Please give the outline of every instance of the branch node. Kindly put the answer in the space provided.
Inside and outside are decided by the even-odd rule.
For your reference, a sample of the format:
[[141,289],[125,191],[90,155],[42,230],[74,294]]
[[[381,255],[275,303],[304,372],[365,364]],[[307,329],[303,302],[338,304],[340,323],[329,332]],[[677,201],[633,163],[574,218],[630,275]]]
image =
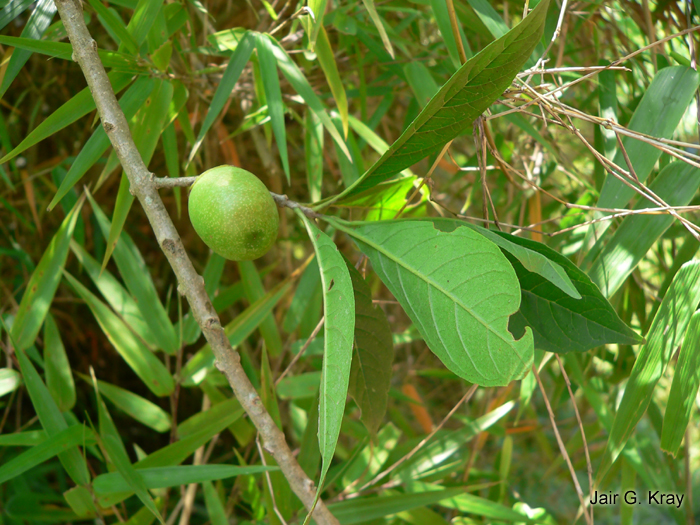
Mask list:
[[96,41],[94,40],[95,39],[91,40],[90,44],[94,51],[96,51],[98,50],[98,46]]
[[103,124],[103,126],[105,130],[105,132],[109,133],[114,130],[116,126],[113,123],[106,121]]
[[186,296],[186,291],[182,285],[180,283],[177,288],[178,293],[182,296]]

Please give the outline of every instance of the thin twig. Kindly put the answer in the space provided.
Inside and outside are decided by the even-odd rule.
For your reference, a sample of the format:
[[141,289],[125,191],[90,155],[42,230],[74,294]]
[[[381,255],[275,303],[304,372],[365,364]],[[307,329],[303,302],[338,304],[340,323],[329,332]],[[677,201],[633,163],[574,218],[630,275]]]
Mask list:
[[[130,191],[141,203],[157,239],[177,277],[179,288],[187,298],[195,318],[212,349],[217,361],[217,366],[227,378],[237,398],[262,437],[265,449],[274,457],[290,486],[308,510],[312,510],[316,492],[314,484],[299,465],[286,442],[285,437],[265,408],[255,388],[241,365],[240,355],[233,350],[205,289],[203,278],[197,273],[188,256],[181,239],[130,134],[128,123],[120,107],[97,51],[97,43],[91,36],[85,24],[81,3],[77,0],[54,0],[73,48],[73,56],[83,71],[104,127],[130,183]],[[338,521],[320,500],[313,513],[314,520],[321,525],[337,525]]]

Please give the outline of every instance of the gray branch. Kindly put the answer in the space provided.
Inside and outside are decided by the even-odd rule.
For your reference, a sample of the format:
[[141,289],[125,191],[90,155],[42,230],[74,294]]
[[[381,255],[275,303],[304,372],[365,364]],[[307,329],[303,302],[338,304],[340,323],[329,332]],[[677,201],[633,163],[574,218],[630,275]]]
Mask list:
[[[309,208],[289,199],[286,195],[281,195],[270,192],[270,193],[279,208],[286,207],[292,209],[298,209],[305,215],[310,218],[318,218],[322,216]],[[156,188],[189,187],[196,181],[197,177],[180,177],[178,178],[162,177],[160,178],[153,178],[152,180]]]
[[[287,444],[283,433],[277,426],[264,407],[261,399],[242,368],[239,354],[233,350],[204,288],[204,282],[193,267],[177,231],[159,195],[153,178],[145,165],[134,143],[127,123],[97,52],[97,44],[90,34],[84,22],[80,0],[54,0],[73,47],[73,56],[82,69],[95,102],[104,128],[112,144],[130,183],[130,190],[139,200],[145,211],[159,244],[167,257],[178,279],[179,287],[186,297],[196,320],[216,356],[217,366],[227,378],[236,396],[256,427],[263,441],[265,449],[274,457],[293,490],[309,511],[312,507],[315,493],[314,483],[302,470]],[[338,525],[338,521],[320,500],[312,515],[318,524]]]

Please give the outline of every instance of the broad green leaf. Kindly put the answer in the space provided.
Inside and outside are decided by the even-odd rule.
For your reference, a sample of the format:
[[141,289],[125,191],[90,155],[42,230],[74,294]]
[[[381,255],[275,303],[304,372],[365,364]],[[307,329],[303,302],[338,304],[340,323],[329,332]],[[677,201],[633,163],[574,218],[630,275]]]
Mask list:
[[321,384],[319,394],[319,446],[322,458],[322,466],[316,499],[320,495],[327,472],[334,455],[344,411],[347,394],[351,366],[355,317],[355,308],[352,284],[345,262],[333,241],[310,220],[297,210],[297,214],[302,220],[314,247],[320,270],[324,302],[324,355]]
[[384,420],[391,381],[394,353],[391,328],[384,312],[380,307],[373,305],[370,288],[356,268],[351,264],[347,264],[353,287],[355,302],[355,314],[354,347],[349,384],[349,393],[361,410],[361,419],[372,436],[376,436],[378,429]]
[[[656,74],[635,111],[627,127],[630,130],[656,138],[671,138],[700,84],[700,75],[692,69],[684,66],[675,66],[662,69]],[[645,182],[663,152],[649,143],[626,136],[622,136],[622,144],[634,168],[636,177],[641,183]],[[608,172],[596,206],[602,208],[625,208],[636,192]],[[587,253],[585,260],[590,263],[598,256],[608,239],[603,234],[610,225],[610,221],[603,221],[592,226],[587,233],[587,239],[592,237],[598,239],[594,247]],[[628,170],[623,152],[618,150],[613,160],[621,168]],[[595,214],[597,217],[604,216],[603,212]]]
[[20,475],[49,459],[60,454],[65,454],[73,450],[77,451],[77,446],[91,444],[95,444],[95,439],[91,430],[82,425],[75,425],[61,430],[41,443],[34,446],[0,466],[0,484]]
[[[255,466],[213,465],[190,465],[182,466],[136,469],[134,470],[141,478],[148,489],[154,489],[163,488],[228,478],[240,475],[253,474],[279,470],[277,467]],[[106,473],[95,478],[93,485],[96,493],[100,495],[127,491],[131,489],[127,482],[119,472]]]
[[271,41],[277,65],[296,92],[300,95],[311,111],[313,111],[320,120],[335,142],[348,159],[352,158],[348,148],[326,111],[321,101],[300,69],[289,56],[284,48],[279,45],[273,38]]
[[[102,447],[107,454],[110,461],[116,469],[114,473],[122,479],[124,487],[122,491],[129,490],[133,491],[139,499],[154,515],[164,525],[165,523],[148,491],[144,481],[132,465],[118,431],[100,395],[97,385],[94,386],[98,405],[99,431]],[[96,483],[100,476],[93,481],[93,489],[98,493]]]
[[21,377],[18,371],[14,369],[6,368],[0,368],[0,397],[10,393],[17,389],[21,383]]
[[100,21],[107,30],[112,32],[120,39],[117,43],[124,47],[131,55],[139,55],[138,45],[129,32],[119,16],[105,6],[98,0],[87,0],[98,14]]
[[71,241],[71,249],[78,260],[95,285],[107,302],[122,320],[152,349],[158,348],[157,342],[135,301],[128,292],[108,270],[101,270],[99,263],[93,258],[79,245],[75,241]]
[[377,11],[374,0],[362,0],[364,5],[367,10],[369,15],[379,34],[383,44],[386,50],[393,60],[395,56],[392,44],[383,25],[382,20]]
[[663,423],[663,428],[661,438],[661,448],[666,451],[676,456],[679,452],[684,435],[689,423],[691,414],[700,384],[700,312],[695,312],[690,320],[676,366]]
[[316,114],[309,110],[306,110],[304,118],[304,145],[308,188],[310,200],[313,202],[320,200],[321,196],[323,179],[323,149],[324,141],[323,126]]
[[[154,430],[161,433],[170,430],[171,426],[171,419],[169,414],[157,405],[146,399],[130,391],[115,385],[97,379],[97,384],[101,396],[107,399],[119,409],[134,419]],[[92,384],[92,379],[86,376],[80,376],[86,381]]]
[[189,156],[188,163],[191,163],[199,148],[206,134],[209,130],[227,102],[233,89],[250,57],[255,46],[255,39],[251,33],[245,33],[242,38],[238,43],[225,70],[210,104],[206,115],[196,140],[193,145]]
[[124,323],[124,322],[93,294],[71,275],[65,272],[65,277],[82,299],[86,302],[101,328],[115,349],[150,390],[157,396],[167,396],[174,390],[174,381],[172,376],[164,365]]
[[28,282],[12,327],[11,333],[16,345],[21,349],[25,349],[33,343],[43,323],[59,284],[62,270],[65,264],[72,235],[84,200],[84,195],[78,201],[64,220],[44,252],[40,261]]
[[282,97],[272,41],[271,36],[257,33],[256,38],[256,46],[261,75],[268,111],[282,164],[288,183],[290,183],[290,171],[287,147],[285,120],[285,108]]
[[508,261],[496,246],[469,228],[459,227],[451,232],[441,232],[428,222],[414,221],[387,221],[363,225],[353,229],[332,221],[333,225],[349,234],[371,261],[375,271],[399,302],[418,329],[429,347],[451,371],[466,380],[484,386],[503,386],[526,375],[533,361],[533,335],[529,327],[520,340],[515,340],[507,330],[508,320],[520,306],[520,291],[516,275]]
[[[126,232],[122,231],[113,253],[113,257],[126,286],[133,298],[157,341],[159,347],[172,355],[177,351],[177,335],[165,309],[159,298],[148,267],[135,244]],[[107,238],[111,225],[109,220],[89,193],[88,194],[95,216],[103,235]]]
[[202,482],[203,493],[204,491],[205,504],[210,521],[212,525],[228,525],[229,523],[224,506],[216,490],[211,482],[209,480]]
[[44,354],[46,381],[47,387],[62,413],[74,407],[76,399],[75,385],[70,366],[58,329],[52,316],[48,314],[45,321],[44,332]]
[[[588,272],[591,279],[606,297],[611,297],[620,287],[655,243],[675,220],[670,214],[661,215],[632,215],[625,217],[610,239],[608,235],[600,254]],[[688,205],[700,186],[700,169],[681,161],[668,164],[652,182],[649,189],[670,206],[683,206]],[[643,198],[637,203],[634,210],[659,207]]]
[[[95,109],[95,104],[89,88],[85,88],[55,111],[25,137],[19,145],[0,159],[0,164],[3,164],[41,141],[66,127]],[[123,89],[131,82],[132,74],[113,72],[108,75],[115,93],[119,93]]]
[[347,137],[348,131],[348,106],[346,93],[337,66],[335,56],[326,32],[322,26],[319,31],[315,49],[317,57],[332,93],[342,122],[344,135]]
[[[413,192],[417,184],[417,177],[411,176],[383,183],[335,204],[335,206],[344,208],[366,210],[365,221],[393,220],[406,203],[406,196]],[[420,201],[427,199],[428,192],[422,189],[420,193]],[[404,212],[405,215],[411,212],[408,207]]]
[[[69,170],[48,207],[50,211],[101,157],[110,145],[109,138],[101,125],[95,129],[92,135],[83,146],[73,162]],[[136,112],[143,104],[152,91],[155,84],[153,80],[147,77],[139,77],[134,83],[122,96],[119,103],[126,118],[131,119]],[[59,109],[52,116],[58,113]]]
[[[156,79],[154,88],[151,94],[134,118],[130,126],[134,142],[146,168],[149,165],[160,137],[165,126],[174,89],[173,84],[164,80]],[[127,175],[123,173],[112,217],[111,225],[107,243],[107,249],[103,260],[102,267],[104,269],[121,234],[131,206],[135,198],[129,190],[130,186]],[[170,353],[175,353],[165,341],[164,344]]]
[[[224,330],[231,344],[235,348],[253,332],[267,316],[278,302],[286,293],[291,285],[290,280],[285,280],[272,289],[263,297],[252,304],[243,312],[226,325]],[[210,345],[206,343],[181,370],[182,385],[189,386],[200,383],[207,375],[208,371],[214,364],[215,359]]]
[[656,385],[682,338],[700,300],[700,261],[694,260],[682,266],[665,296],[647,335],[647,341],[640,349],[614,420],[606,448],[596,479],[600,481],[618,457],[650,403]]
[[[48,390],[25,351],[16,342],[11,335],[11,340],[15,349],[15,354],[18,360],[23,380],[29,394],[32,404],[42,426],[48,437],[52,438],[69,427]],[[70,447],[58,454],[59,460],[72,480],[77,484],[87,485],[90,479],[86,462],[77,447]],[[0,323],[7,329],[4,320],[0,316]]]
[[519,24],[501,38],[492,43],[464,64],[441,89],[389,149],[356,183],[334,199],[356,194],[384,181],[427,156],[437,154],[445,144],[459,135],[501,95],[530,56],[541,36],[549,0],[542,0],[534,10]]
[[563,266],[552,259],[555,257],[562,258],[557,253],[542,244],[519,237],[501,232],[492,231],[482,227],[454,219],[432,218],[430,220],[436,227],[444,231],[451,231],[459,225],[463,225],[472,229],[482,235],[518,260],[528,272],[533,272],[548,280],[567,295],[575,299],[580,299],[581,295],[572,282]]
[[[73,52],[71,44],[59,42],[52,42],[21,37],[15,37],[0,35],[0,44],[11,46],[34,53],[35,52],[64,60],[71,61]],[[99,49],[98,51],[101,61],[105,68],[112,68],[116,71],[128,72],[132,74],[138,74],[144,70],[144,66],[139,65],[135,59],[125,54],[113,51],[108,51]]]
[[[22,30],[21,37],[40,41],[46,30],[49,26],[57,8],[55,4],[52,0],[40,0],[37,4]],[[0,86],[0,98],[2,98],[10,86],[30,57],[32,52],[28,50],[19,49],[15,49],[7,64],[4,69]]]
[[569,280],[574,286],[581,299],[575,299],[539,273],[534,273],[522,265],[528,259],[512,256],[513,252],[502,246],[518,277],[522,295],[520,311],[510,319],[509,329],[516,334],[523,333],[525,326],[532,328],[535,338],[535,346],[540,349],[557,353],[565,353],[571,351],[583,352],[604,344],[638,344],[644,340],[620,319],[615,310],[585,274],[567,258],[541,243],[499,232],[493,232],[502,238],[545,257],[554,264],[564,269]]

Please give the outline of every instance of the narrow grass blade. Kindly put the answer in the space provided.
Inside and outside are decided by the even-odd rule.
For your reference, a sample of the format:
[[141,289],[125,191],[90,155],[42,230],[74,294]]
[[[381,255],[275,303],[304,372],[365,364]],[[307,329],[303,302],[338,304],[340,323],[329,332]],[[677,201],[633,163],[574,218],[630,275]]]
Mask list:
[[174,378],[163,364],[131,331],[120,318],[115,315],[112,311],[77,280],[71,275],[66,272],[65,277],[81,298],[86,302],[111,344],[148,388],[157,396],[167,396],[174,390]]
[[[448,52],[450,60],[452,64],[452,71],[459,69],[462,65],[460,59],[454,32],[453,32],[447,8],[447,3],[443,0],[430,0],[430,5],[441,35]],[[467,51],[468,43],[460,22],[459,27],[459,32],[468,58],[471,58],[472,54],[471,51]]]
[[[633,131],[657,138],[670,139],[700,84],[700,75],[692,69],[684,66],[675,66],[662,69],[656,74],[635,111],[627,127]],[[624,136],[621,141],[633,167],[637,178],[641,183],[645,182],[663,152],[647,142]],[[636,192],[611,174],[607,174],[596,207],[607,208],[625,208]],[[585,261],[590,264],[599,254],[608,239],[603,234],[610,225],[610,221],[603,221],[592,226],[587,233],[587,239],[595,237],[597,242],[586,255]],[[613,159],[616,164],[626,170],[628,169],[623,153],[620,149]],[[598,217],[604,215],[599,212]]]
[[[99,420],[99,431],[102,447],[107,454],[110,461],[116,469],[115,474],[124,481],[122,490],[132,490],[139,499],[154,515],[164,525],[165,523],[158,510],[142,478],[132,465],[118,431],[99,393],[99,390],[95,384],[95,391],[97,399]],[[98,493],[96,484],[101,476],[97,476],[93,482],[93,489]]]
[[[40,0],[26,23],[21,35],[22,38],[31,39],[39,41],[49,26],[57,8],[52,0]],[[32,54],[30,50],[15,49],[6,66],[3,72],[2,81],[0,85],[0,98],[2,98],[11,84],[17,76]]]
[[[159,298],[147,266],[140,252],[128,234],[123,231],[114,250],[113,256],[124,282],[156,339],[158,346],[170,354],[174,354],[177,350],[177,335],[165,309]],[[110,222],[94,200],[92,196],[88,194],[95,216],[103,235],[107,237],[110,230]]]
[[692,261],[682,266],[665,296],[647,335],[647,341],[638,354],[613,423],[604,454],[597,475],[597,483],[602,479],[619,455],[649,405],[655,388],[673,353],[678,346],[695,311],[700,300],[700,261]]
[[444,145],[470,126],[474,120],[494,102],[509,85],[538,43],[543,30],[549,0],[543,0],[523,21],[501,38],[491,44],[464,64],[441,89],[382,157],[352,186],[334,199],[356,194],[384,181],[427,156],[438,153]]
[[316,114],[309,110],[306,110],[304,120],[304,145],[308,190],[311,201],[314,202],[320,200],[323,182],[323,149],[324,141],[323,126]]
[[[157,405],[146,399],[130,391],[103,381],[97,379],[97,385],[99,389],[101,396],[107,399],[123,412],[141,423],[157,432],[161,433],[170,430],[171,426],[171,419],[169,414]],[[82,379],[91,384],[93,379],[81,375]]]
[[25,349],[33,343],[43,323],[60,281],[61,272],[65,264],[72,235],[84,200],[84,195],[78,201],[64,220],[45,251],[40,261],[28,282],[12,327],[12,336],[17,346],[21,349]]
[[211,482],[209,480],[202,482],[202,486],[204,494],[206,508],[212,525],[228,525],[229,523],[226,511],[222,502],[216,490]]
[[158,347],[157,341],[143,315],[139,309],[134,299],[115,277],[107,270],[101,270],[99,263],[89,255],[87,251],[75,242],[71,241],[71,250],[104,298],[121,319],[144,341],[149,348],[154,349]]
[[140,46],[145,40],[161,9],[163,4],[163,0],[139,0],[134,10],[134,13],[127,26],[127,30],[132,36],[137,45]]
[[256,34],[256,46],[260,68],[261,77],[272,127],[275,136],[282,165],[289,185],[290,175],[284,112],[285,114],[285,107],[283,102],[271,37],[264,34]]
[[36,445],[0,466],[0,485],[16,477],[55,456],[73,450],[77,450],[76,446],[85,445],[92,445],[96,442],[92,431],[82,425],[75,425],[59,431],[41,443]]
[[223,76],[210,103],[203,123],[196,140],[194,143],[188,159],[188,164],[192,162],[206,134],[209,130],[227,102],[231,93],[251,55],[255,45],[255,39],[251,33],[245,33],[242,38],[238,43],[223,74]]
[[[652,247],[675,220],[673,216],[666,214],[662,215],[632,215],[625,217],[612,237],[608,236],[600,253],[588,273],[591,279],[606,297],[611,297],[620,287]],[[673,162],[665,167],[654,180],[648,188],[671,206],[683,206],[688,205],[700,186],[700,169],[683,162]],[[640,210],[658,206],[642,198],[633,209]]]
[[[67,174],[58,189],[48,208],[50,210],[78,183],[83,176],[99,159],[110,146],[110,141],[104,129],[100,124],[95,130],[92,135],[84,145],[72,164]],[[136,112],[144,103],[153,89],[155,82],[147,77],[139,77],[134,83],[122,96],[119,103],[127,119],[131,119]]]
[[369,15],[379,34],[383,44],[386,50],[393,60],[395,57],[393,47],[385,29],[381,18],[378,13],[375,5],[374,0],[363,0],[363,4],[367,10]]
[[284,48],[281,47],[275,40],[271,40],[274,55],[278,66],[286,78],[295,90],[302,98],[307,105],[317,116],[338,146],[348,159],[352,158],[345,142],[328,115],[321,101],[302,72],[298,67],[291,59]]
[[101,22],[107,30],[115,34],[120,39],[117,43],[125,48],[131,55],[139,55],[138,45],[120,18],[106,7],[99,0],[87,0],[97,13]]
[[[7,162],[23,152],[27,149],[64,128],[95,109],[95,105],[89,90],[85,88],[51,114],[24,138],[20,144],[0,159],[0,164]],[[132,76],[125,73],[113,72],[108,75],[115,93],[119,93],[131,80]]]
[[323,484],[335,451],[346,401],[351,366],[355,319],[355,307],[352,283],[345,261],[331,239],[314,225],[307,217],[296,210],[305,227],[314,247],[320,270],[324,301],[324,353],[322,382],[320,387],[319,416],[319,446],[322,458],[321,476],[318,485],[317,500],[323,488]]
[[505,386],[515,379],[520,379],[528,372],[533,360],[533,333],[528,327],[520,340],[515,340],[507,328],[509,318],[520,306],[520,289],[515,272],[499,248],[469,228],[459,227],[450,232],[444,232],[425,221],[386,221],[349,228],[334,220],[331,224],[349,234],[371,261],[375,271],[399,302],[420,332],[429,347],[451,371],[466,380],[484,386]]
[[[238,266],[242,284],[248,301],[252,304],[264,297],[266,293],[259,275],[253,262],[249,261],[240,261]],[[277,327],[277,323],[271,313],[260,323],[259,330],[265,342],[267,350],[272,357],[278,357],[282,351],[282,341]]]
[[349,384],[349,393],[361,409],[361,419],[371,436],[375,437],[384,420],[391,381],[394,352],[391,328],[383,310],[372,303],[372,296],[369,286],[356,268],[351,264],[347,264],[353,287],[355,302],[355,312],[354,347]]
[[[51,395],[23,348],[19,347],[11,335],[12,341],[25,385],[29,394],[32,404],[41,424],[49,438],[54,437],[61,432],[67,429],[68,425]],[[72,447],[58,454],[61,463],[70,477],[75,483],[84,485],[89,483],[90,478],[85,460],[77,447]],[[4,320],[0,316],[0,323],[7,329]]]
[[0,10],[0,30],[1,30],[17,17],[33,3],[33,0],[15,0],[6,3]]
[[691,414],[700,384],[700,312],[695,312],[690,320],[676,366],[663,423],[661,439],[661,448],[666,451],[676,456],[679,452],[684,435],[689,423]]
[[326,32],[322,26],[319,31],[315,49],[319,63],[323,71],[332,93],[342,122],[344,135],[347,138],[348,130],[348,105],[346,93],[337,66],[335,56]]
[[[181,466],[138,469],[133,471],[141,477],[146,489],[156,489],[229,478],[241,475],[254,474],[278,470],[278,467],[253,466],[214,465],[191,465],[187,466]],[[127,491],[132,489],[119,471],[98,476],[92,483],[97,494],[102,495]]]
[[71,409],[75,406],[76,397],[75,385],[70,366],[57,326],[52,316],[48,314],[45,321],[44,332],[44,354],[46,381],[47,387],[62,413]]

